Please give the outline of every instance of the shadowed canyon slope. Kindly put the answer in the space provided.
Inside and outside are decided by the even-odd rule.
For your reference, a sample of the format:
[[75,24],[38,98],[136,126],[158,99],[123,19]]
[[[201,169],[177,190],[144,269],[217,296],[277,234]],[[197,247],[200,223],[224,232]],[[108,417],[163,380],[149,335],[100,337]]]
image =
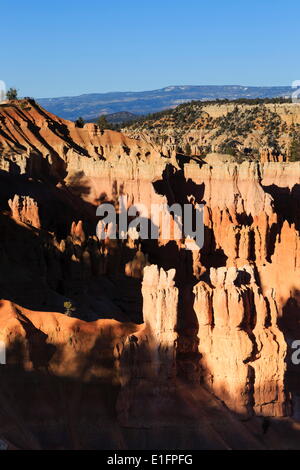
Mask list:
[[[100,448],[239,449],[299,448],[299,367],[291,362],[292,342],[300,338],[300,244],[299,240],[300,162],[282,162],[230,161],[182,158],[170,144],[159,146],[150,140],[134,139],[114,131],[102,131],[92,123],[80,128],[47,112],[32,100],[5,103],[0,107],[0,340],[6,343],[7,364],[0,366],[1,382],[0,395],[4,404],[0,417],[0,437],[21,448]],[[98,204],[110,202],[119,210],[119,196],[127,196],[129,208],[143,203],[150,213],[151,204],[203,204],[204,244],[200,250],[187,250],[190,240],[163,237],[162,221],[147,221],[159,232],[158,240],[99,240],[96,235]],[[267,419],[271,429],[264,435],[261,425]]]

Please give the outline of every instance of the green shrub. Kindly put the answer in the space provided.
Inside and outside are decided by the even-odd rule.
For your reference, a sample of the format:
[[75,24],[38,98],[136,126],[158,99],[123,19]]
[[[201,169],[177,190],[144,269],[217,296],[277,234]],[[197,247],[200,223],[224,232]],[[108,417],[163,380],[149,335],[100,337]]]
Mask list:
[[85,123],[84,119],[80,116],[75,122],[75,126],[79,128],[83,128],[85,124]]
[[290,148],[290,161],[296,162],[294,161],[300,161],[300,135],[297,133],[295,133],[292,138]]
[[9,88],[6,94],[8,100],[14,100],[18,99],[18,92],[16,88],[10,87],[12,88]]
[[70,317],[71,317],[73,313],[76,309],[72,302],[70,301],[65,301],[64,303],[65,315],[69,316]]

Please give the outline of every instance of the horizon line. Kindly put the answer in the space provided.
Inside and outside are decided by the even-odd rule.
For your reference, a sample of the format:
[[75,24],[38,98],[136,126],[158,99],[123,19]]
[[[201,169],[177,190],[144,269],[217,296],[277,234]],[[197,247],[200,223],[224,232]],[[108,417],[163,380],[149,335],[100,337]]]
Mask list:
[[170,85],[159,88],[148,89],[140,90],[126,90],[122,91],[118,90],[114,90],[103,92],[89,92],[71,95],[64,95],[49,97],[39,97],[34,99],[39,100],[69,98],[79,97],[89,95],[105,95],[115,93],[130,93],[134,94],[138,93],[153,92],[163,90],[170,88],[188,88],[193,87],[195,88],[214,87],[218,88],[223,87],[230,87],[253,88],[288,88],[292,89],[292,85],[245,85],[235,84],[217,85],[208,84],[204,85]]

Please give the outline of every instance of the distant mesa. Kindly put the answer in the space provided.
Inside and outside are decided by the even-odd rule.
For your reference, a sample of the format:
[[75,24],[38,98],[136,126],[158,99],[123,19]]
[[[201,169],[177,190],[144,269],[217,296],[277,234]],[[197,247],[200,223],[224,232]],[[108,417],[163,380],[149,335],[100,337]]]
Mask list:
[[281,96],[291,96],[292,89],[290,86],[272,87],[258,87],[234,85],[218,86],[212,85],[194,86],[185,85],[181,86],[170,86],[160,89],[148,91],[132,92],[120,92],[98,93],[85,94],[78,96],[51,98],[42,98],[37,100],[39,104],[51,112],[65,119],[74,120],[81,116],[87,121],[96,119],[101,114],[111,114],[123,112],[138,114],[144,114],[156,112],[164,109],[171,108],[181,103],[193,100],[204,100],[251,98],[271,98]]

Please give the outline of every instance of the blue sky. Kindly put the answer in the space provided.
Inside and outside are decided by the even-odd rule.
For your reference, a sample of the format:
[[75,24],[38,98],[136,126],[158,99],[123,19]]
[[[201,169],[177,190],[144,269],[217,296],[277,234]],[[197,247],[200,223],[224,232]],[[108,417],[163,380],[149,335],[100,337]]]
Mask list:
[[54,0],[50,2],[17,0],[13,1],[1,0],[0,55],[0,78],[9,86],[16,86],[21,96],[46,97],[73,95],[93,92],[150,90],[170,85],[238,84],[245,85],[289,85],[293,80],[300,79],[300,50],[299,27],[300,1],[258,0],[247,1],[239,0],[208,1],[198,0],[130,0],[126,1],[78,0]]

